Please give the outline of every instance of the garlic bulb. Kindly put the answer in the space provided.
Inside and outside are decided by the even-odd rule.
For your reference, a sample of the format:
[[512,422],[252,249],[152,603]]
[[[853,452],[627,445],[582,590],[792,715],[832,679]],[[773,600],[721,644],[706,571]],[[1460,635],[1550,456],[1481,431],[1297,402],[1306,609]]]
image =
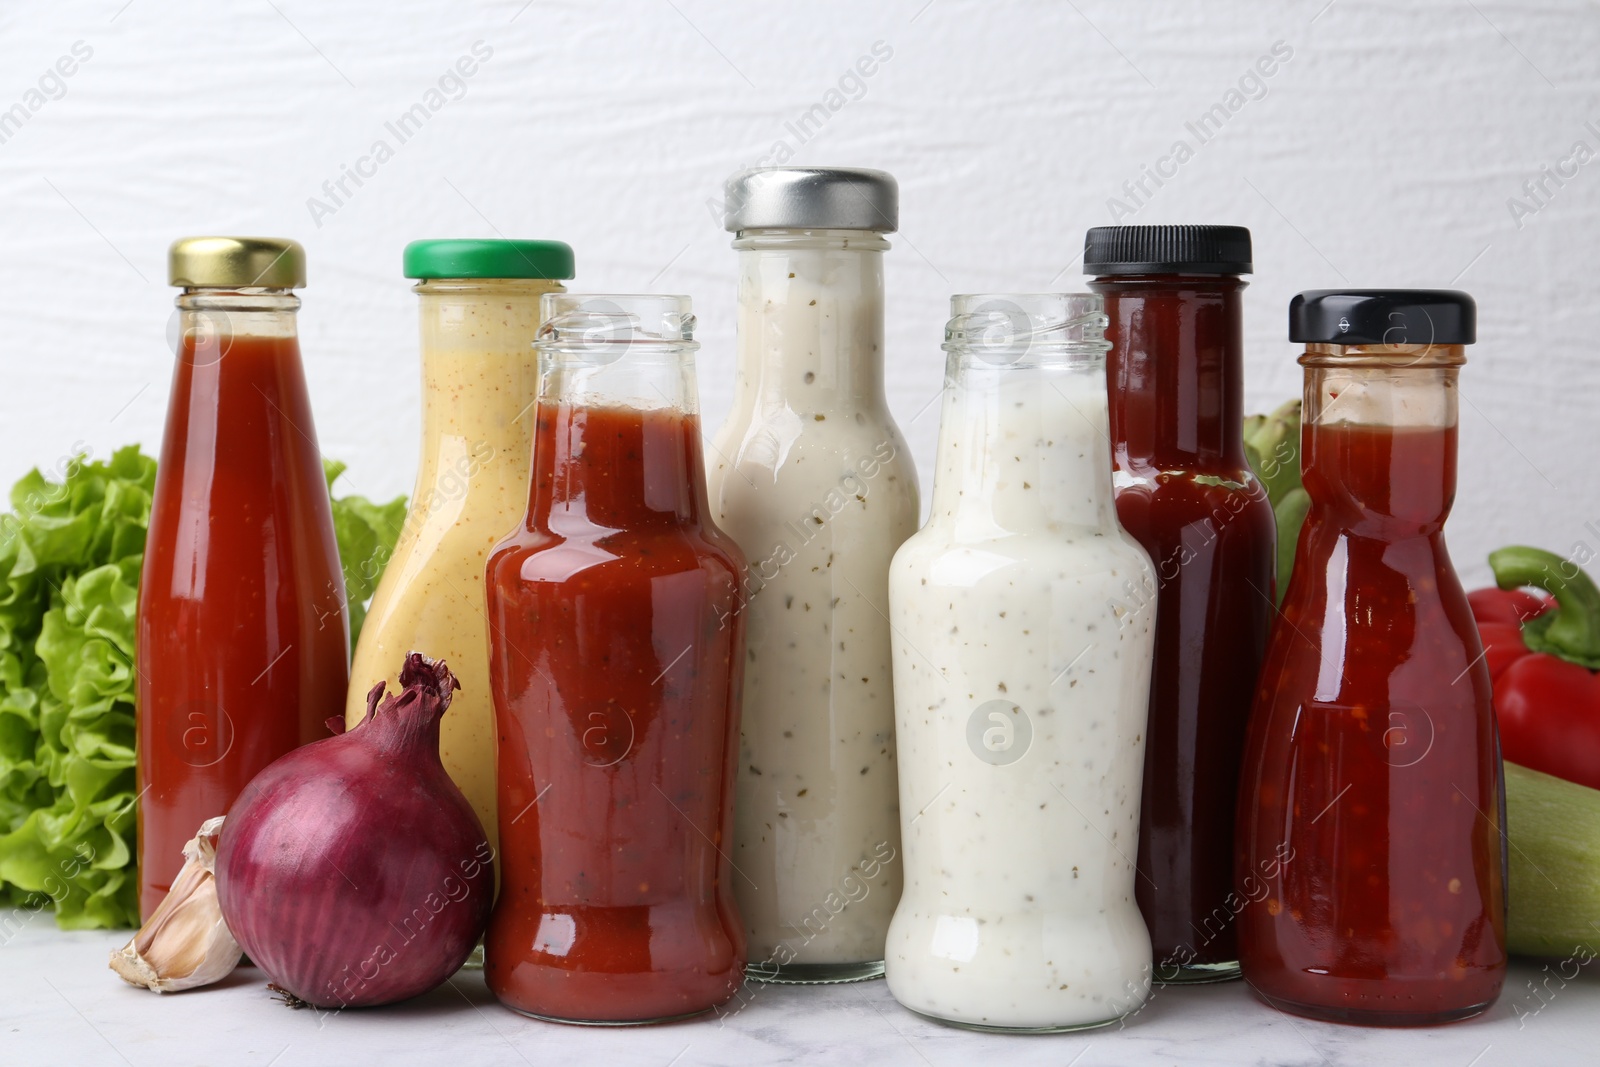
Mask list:
[[159,993],[174,992],[211,984],[225,977],[238,965],[243,953],[223,919],[218,902],[214,873],[216,849],[224,820],[221,816],[205,821],[196,836],[184,846],[185,863],[167,896],[130,942],[111,956],[110,967],[127,982]]

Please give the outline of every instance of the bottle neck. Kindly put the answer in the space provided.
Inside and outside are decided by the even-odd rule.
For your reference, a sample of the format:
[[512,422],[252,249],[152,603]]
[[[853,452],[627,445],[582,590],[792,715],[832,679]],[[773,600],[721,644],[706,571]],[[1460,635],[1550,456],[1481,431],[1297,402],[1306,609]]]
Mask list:
[[527,528],[578,538],[663,526],[699,525],[706,510],[703,454],[697,416],[677,409],[577,405],[541,400],[537,409]]
[[1103,356],[1049,356],[1014,365],[997,365],[958,349],[949,356],[932,502],[933,521],[952,524],[957,541],[987,540],[1012,534],[1081,530],[1110,531],[1115,525]]
[[1111,434],[1118,469],[1189,469],[1234,472],[1244,470],[1241,294],[1247,283],[1237,276],[1139,275],[1096,278],[1088,288],[1104,296],[1109,323],[1106,335],[1112,346],[1107,356]]
[[1384,539],[1437,534],[1449,513],[1455,494],[1457,466],[1458,372],[1465,359],[1463,345],[1373,346],[1310,345],[1300,362],[1306,367],[1302,423],[1303,481],[1317,511],[1342,529]]
[[301,302],[290,289],[192,287],[184,290],[177,298],[175,349],[180,359],[198,365],[215,363],[232,349],[236,340],[257,338],[280,343],[270,347],[297,352],[297,312]]
[[306,502],[321,494],[326,517],[326,485],[296,332],[295,312],[300,303],[290,290],[189,288],[178,297],[176,361],[160,455],[160,478],[181,481],[183,499],[203,504],[195,514],[205,519],[204,501],[212,497],[218,472],[225,472],[269,499],[264,508],[285,507],[283,493],[303,494]]
[[559,282],[521,279],[476,279],[468,280],[429,280],[418,284],[422,380],[422,440],[413,512],[448,503],[458,511],[467,498],[481,490],[515,502],[525,490],[538,391],[538,359],[533,347],[540,323],[540,298],[546,293],[563,291]]
[[686,297],[585,297],[563,296],[545,300],[546,319],[539,345],[540,375],[529,494],[527,528],[580,538],[654,526],[699,524],[707,508],[704,465],[695,390],[693,324]]
[[420,347],[423,376],[422,408],[424,441],[445,436],[494,436],[520,429],[520,441],[525,446],[530,438],[533,404],[537,397],[537,356],[533,348],[540,324],[540,300],[544,294],[565,291],[559,282],[531,279],[428,280],[413,287],[419,296]]
[[836,409],[885,408],[883,372],[884,313],[883,252],[890,246],[881,234],[857,230],[743,230],[733,244],[739,254],[737,403],[752,410],[825,407]]

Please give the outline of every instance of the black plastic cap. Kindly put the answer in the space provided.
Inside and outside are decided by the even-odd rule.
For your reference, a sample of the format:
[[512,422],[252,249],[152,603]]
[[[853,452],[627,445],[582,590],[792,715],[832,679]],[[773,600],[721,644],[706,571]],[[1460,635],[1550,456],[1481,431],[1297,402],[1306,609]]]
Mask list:
[[1084,273],[1094,276],[1149,274],[1243,275],[1253,272],[1251,236],[1247,227],[1225,225],[1126,225],[1093,227],[1086,233],[1084,249]]
[[1350,289],[1305,291],[1292,298],[1289,308],[1289,338],[1290,342],[1357,345],[1468,344],[1475,343],[1476,303],[1468,293],[1454,290],[1410,290]]

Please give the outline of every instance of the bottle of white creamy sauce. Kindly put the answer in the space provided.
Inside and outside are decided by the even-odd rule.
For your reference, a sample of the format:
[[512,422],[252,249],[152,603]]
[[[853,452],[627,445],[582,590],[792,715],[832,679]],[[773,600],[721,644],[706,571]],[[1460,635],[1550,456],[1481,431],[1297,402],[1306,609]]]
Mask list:
[[906,888],[890,929],[886,967],[892,995],[912,1010],[960,1025],[1000,1030],[1064,1030],[1104,1025],[1141,1007],[1151,984],[1151,943],[1133,894],[1145,723],[1153,648],[1154,582],[1148,555],[1120,528],[1114,508],[1109,454],[1103,304],[1097,295],[954,296],[946,346],[949,354],[931,520],[898,551],[890,575]]
[[727,223],[739,251],[738,376],[734,409],[708,455],[710,499],[716,524],[735,538],[750,561],[745,580],[747,642],[733,861],[752,978],[796,982],[848,981],[881,975],[885,936],[902,885],[886,571],[894,551],[915,528],[920,508],[914,466],[887,408],[883,385],[883,235],[896,225],[897,189],[891,175],[863,170],[778,168],[742,172],[729,179]]

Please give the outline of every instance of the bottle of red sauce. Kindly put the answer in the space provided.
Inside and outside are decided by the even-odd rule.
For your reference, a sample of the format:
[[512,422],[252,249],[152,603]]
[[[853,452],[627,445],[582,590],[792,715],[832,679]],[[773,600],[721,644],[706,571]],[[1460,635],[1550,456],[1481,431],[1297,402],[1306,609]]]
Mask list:
[[527,519],[490,554],[486,574],[491,680],[497,720],[501,889],[485,943],[485,976],[492,993],[518,1012],[558,1021],[620,1024],[659,1021],[700,1013],[730,1000],[743,979],[747,948],[733,895],[730,854],[743,654],[742,553],[709,519],[692,357],[694,321],[687,296],[544,296],[539,385]]
[[1457,376],[1475,332],[1475,306],[1468,294],[1450,291],[1347,290],[1303,292],[1290,303],[1290,339],[1304,344],[1303,481],[1312,501],[1255,700],[1239,800],[1238,894],[1245,902],[1238,927],[1245,980],[1270,1004],[1311,1017],[1376,1025],[1421,1025],[1469,1017],[1493,1003],[1505,980],[1503,782],[1488,670],[1470,608],[1445,549],[1441,530],[1454,498],[1457,455]]
[[169,251],[170,284],[180,286],[178,351],[142,566],[137,613],[137,679],[138,854],[141,916],[148,919],[183,866],[182,848],[206,819],[225,814],[241,790],[266,765],[301,744],[329,735],[323,721],[341,707],[349,670],[344,584],[297,339],[295,289],[305,286],[305,250],[291,239],[204,237],[178,240]]
[[1125,611],[1154,611],[1156,633],[1137,858],[1136,896],[1152,938],[1156,982],[1215,982],[1238,976],[1232,870],[1237,782],[1254,682],[1264,653],[1274,602],[1275,523],[1268,497],[1246,461],[1242,435],[1242,276],[1252,271],[1251,235],[1244,227],[1208,225],[1098,226],[1087,233],[1084,260],[1090,288],[1104,297],[1107,314],[1109,409],[1118,519],[1155,563],[1155,589],[1128,589]]

